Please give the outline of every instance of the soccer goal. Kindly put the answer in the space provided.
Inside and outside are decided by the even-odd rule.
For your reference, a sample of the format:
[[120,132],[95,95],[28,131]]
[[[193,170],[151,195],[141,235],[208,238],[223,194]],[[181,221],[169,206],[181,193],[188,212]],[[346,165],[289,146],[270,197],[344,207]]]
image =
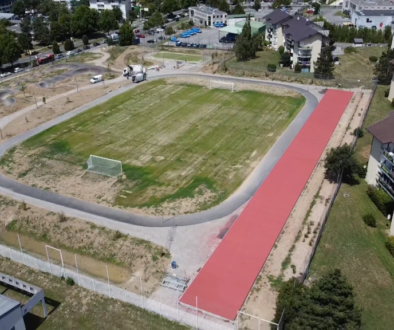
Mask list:
[[210,89],[216,88],[229,89],[233,92],[234,90],[234,83],[218,81],[210,81]]
[[89,159],[87,160],[87,164],[88,166],[87,171],[111,177],[118,177],[121,173],[122,175],[122,163],[119,161],[111,159],[101,157],[93,155],[90,155]]

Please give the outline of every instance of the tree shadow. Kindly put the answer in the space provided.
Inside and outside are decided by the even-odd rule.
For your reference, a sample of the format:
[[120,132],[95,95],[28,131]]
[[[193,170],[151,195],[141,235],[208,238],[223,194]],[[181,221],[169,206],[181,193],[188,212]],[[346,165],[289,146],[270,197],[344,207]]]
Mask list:
[[355,175],[349,176],[343,176],[342,179],[342,181],[340,177],[340,176],[333,174],[328,174],[326,171],[325,175],[325,179],[329,181],[331,183],[339,183],[340,181],[340,179],[342,184],[343,183],[347,184],[351,186],[355,186],[360,184],[360,179],[356,176]]

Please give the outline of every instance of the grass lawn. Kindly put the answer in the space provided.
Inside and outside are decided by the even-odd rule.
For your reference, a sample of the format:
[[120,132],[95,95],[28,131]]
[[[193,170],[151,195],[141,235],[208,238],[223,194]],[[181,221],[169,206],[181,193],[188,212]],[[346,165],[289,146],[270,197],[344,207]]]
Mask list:
[[[7,274],[11,275],[40,287],[44,290],[48,313],[50,313],[47,319],[43,321],[43,312],[41,303],[35,306],[31,312],[25,316],[25,322],[27,330],[34,329],[44,330],[49,329],[60,329],[64,330],[69,329],[87,330],[112,329],[148,329],[185,330],[190,328],[168,320],[138,307],[121,302],[90,291],[76,285],[70,287],[61,279],[48,274],[39,272],[32,269],[0,257],[0,269]],[[26,303],[29,298],[23,294],[0,285],[0,292],[4,295],[21,302],[22,304]]]
[[[339,56],[340,64],[335,67],[333,84],[340,83],[345,88],[364,86],[368,88],[372,88],[372,79],[374,76],[373,72],[374,64],[369,63],[369,56],[375,56],[380,57],[382,53],[387,48],[383,47],[367,47],[363,48],[357,49],[355,53],[347,54]],[[268,49],[264,51],[257,52],[257,58],[246,62],[238,62],[235,57],[225,63],[228,69],[244,71],[261,72],[267,72],[267,64],[277,64],[277,74],[282,75],[301,78],[313,78],[313,73],[294,73],[294,71],[288,68],[280,68],[278,64],[280,60],[280,56],[278,51]]]
[[87,52],[84,53],[76,54],[60,61],[57,62],[59,63],[71,62],[84,63],[91,61],[96,60],[102,57],[102,54],[93,53]]
[[[335,201],[311,266],[310,277],[316,278],[331,269],[338,268],[346,275],[355,289],[357,305],[363,309],[363,329],[394,329],[394,318],[392,314],[392,310],[394,303],[394,259],[384,245],[388,229],[390,224],[387,220],[378,210],[366,194],[367,184],[362,179],[359,185],[351,186],[343,184]],[[372,103],[366,122],[367,126],[385,117],[391,108],[386,105],[390,103],[384,99],[384,91],[388,86],[379,86]],[[364,151],[370,148],[371,138],[367,132],[364,137],[358,140],[357,149],[358,158],[363,159],[369,154]],[[367,213],[373,213],[377,220],[377,228],[371,228],[364,224],[362,216]],[[350,197],[343,196],[348,193]]]
[[[209,89],[201,86],[170,83],[160,80],[140,85],[134,89],[89,110],[68,121],[51,128],[24,142],[22,148],[41,151],[31,164],[32,175],[43,157],[57,159],[81,168],[91,154],[122,161],[126,179],[119,179],[119,183],[123,184],[126,193],[121,192],[116,199],[116,204],[123,206],[156,206],[165,202],[202,194],[208,189],[214,196],[201,206],[202,210],[220,202],[238,187],[293,119],[302,107],[305,101],[303,97],[288,97],[250,91],[233,92],[223,89]],[[12,165],[12,150],[0,162],[4,166]],[[19,175],[25,176],[28,171]]]
[[375,75],[373,74],[374,64],[370,63],[369,58],[371,56],[375,56],[379,58],[381,56],[382,52],[388,50],[384,47],[366,47],[364,48],[357,49],[355,53],[346,54],[339,56],[340,64],[335,68],[334,75],[344,87],[351,86],[358,86],[362,85],[371,88],[372,86],[372,79]]
[[179,53],[163,52],[159,52],[154,55],[155,58],[160,60],[161,59],[169,59],[181,61],[195,62],[199,62],[202,60],[202,56],[201,55],[185,54]]

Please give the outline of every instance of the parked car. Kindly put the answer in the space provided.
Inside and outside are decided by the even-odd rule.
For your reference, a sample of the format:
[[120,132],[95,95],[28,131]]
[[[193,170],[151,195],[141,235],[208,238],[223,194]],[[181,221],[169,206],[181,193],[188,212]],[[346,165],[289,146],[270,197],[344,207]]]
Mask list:
[[13,73],[9,72],[5,72],[1,74],[0,73],[0,78],[4,78],[11,75]]
[[71,56],[75,54],[76,52],[73,50],[69,51],[65,54],[68,56]]
[[145,35],[143,34],[137,34],[137,37],[140,38],[145,38]]
[[83,48],[85,50],[90,49],[90,46],[88,45],[84,45]]
[[101,44],[97,42],[94,42],[93,45],[95,47]]
[[133,32],[135,33],[139,33],[140,31],[141,30],[137,29]]
[[82,49],[78,49],[74,52],[77,53],[81,53],[82,51]]
[[24,71],[24,69],[22,68],[18,68],[18,67],[14,69],[14,73],[18,73]]
[[147,43],[152,43],[156,42],[152,39],[150,40],[148,40]]
[[64,58],[64,55],[62,54],[59,54],[55,55],[55,60],[60,60],[58,59]]
[[148,31],[149,36],[150,35],[154,35],[155,33],[156,32],[149,30],[151,31]]
[[161,36],[157,38],[159,39],[157,40],[164,40],[166,38],[162,36]]
[[95,76],[94,76],[90,79],[90,83],[94,84],[99,82],[103,81],[102,76],[103,75],[97,75]]

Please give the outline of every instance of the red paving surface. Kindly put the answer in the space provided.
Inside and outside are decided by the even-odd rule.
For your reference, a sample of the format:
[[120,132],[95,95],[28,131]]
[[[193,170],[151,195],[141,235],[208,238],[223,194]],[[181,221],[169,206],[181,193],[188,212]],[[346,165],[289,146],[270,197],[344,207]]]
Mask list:
[[339,121],[353,94],[349,92],[328,90],[322,100],[283,155],[209,259],[181,298],[182,303],[195,307],[197,298],[197,308],[228,319],[234,320],[267,258],[295,204]]

